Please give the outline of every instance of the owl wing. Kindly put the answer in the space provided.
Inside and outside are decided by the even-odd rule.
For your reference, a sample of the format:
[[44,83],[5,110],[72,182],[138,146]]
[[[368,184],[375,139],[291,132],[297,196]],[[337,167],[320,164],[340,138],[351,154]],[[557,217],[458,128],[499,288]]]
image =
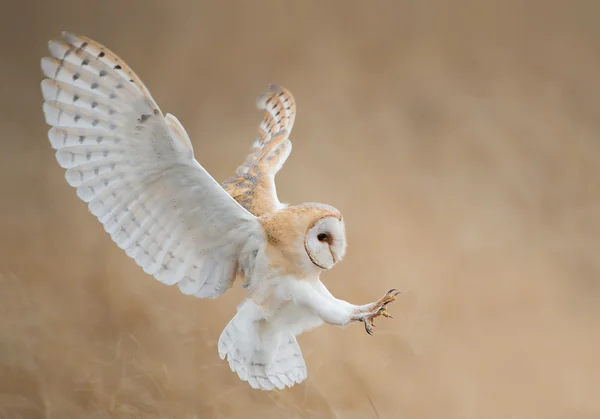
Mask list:
[[264,117],[258,128],[258,135],[249,154],[243,164],[238,167],[234,176],[226,180],[223,184],[224,189],[239,203],[257,217],[283,207],[277,196],[275,181],[275,176],[284,164],[292,150],[292,144],[289,138],[296,117],[296,107],[294,98],[288,90],[280,86],[270,85],[269,91],[259,96],[257,100],[257,108],[264,110]]
[[167,285],[177,285],[183,293],[203,298],[214,298],[229,289],[238,273],[249,279],[256,268],[258,258],[264,254],[264,233],[258,220],[231,198],[201,165],[195,160],[189,139],[179,121],[169,115],[165,118],[147,89],[131,69],[112,52],[92,40],[63,32],[62,39],[49,42],[51,57],[42,58],[42,69],[47,78],[41,83],[44,100],[43,108],[46,121],[51,127],[48,134],[59,164],[66,169],[66,179],[116,243],[148,273]]

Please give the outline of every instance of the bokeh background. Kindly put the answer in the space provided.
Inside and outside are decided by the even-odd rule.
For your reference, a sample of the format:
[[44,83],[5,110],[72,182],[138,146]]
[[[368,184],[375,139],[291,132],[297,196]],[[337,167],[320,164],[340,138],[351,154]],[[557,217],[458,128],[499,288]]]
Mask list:
[[[441,0],[331,1],[63,0],[3,1],[0,16],[0,132],[0,419],[33,418],[225,418],[600,419],[600,1]],[[189,131],[199,160],[220,182],[231,174],[250,148],[260,116],[253,99],[271,83],[280,83],[292,90],[298,104],[293,153],[277,179],[281,200],[291,203],[314,201],[336,205],[346,218],[350,246],[345,261],[322,278],[336,296],[358,303],[373,301],[394,286],[404,292],[391,309],[397,319],[380,321],[372,338],[357,324],[342,330],[326,325],[299,338],[309,369],[308,381],[288,391],[269,393],[253,391],[218,358],[216,341],[244,293],[237,287],[215,301],[195,300],[148,277],[115,245],[66,182],[49,144],[42,111],[40,58],[47,53],[47,41],[64,30],[83,34],[101,42],[125,59],[145,82],[164,111],[175,114]]]

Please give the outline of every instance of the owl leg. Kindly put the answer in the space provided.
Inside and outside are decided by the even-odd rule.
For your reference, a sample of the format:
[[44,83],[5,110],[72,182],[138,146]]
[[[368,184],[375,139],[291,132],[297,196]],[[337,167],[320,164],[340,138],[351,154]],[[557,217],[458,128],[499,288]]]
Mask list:
[[386,310],[387,304],[388,304],[396,300],[396,296],[401,293],[394,289],[392,289],[386,293],[383,297],[376,302],[372,304],[366,306],[367,311],[358,315],[356,320],[364,323],[366,332],[370,335],[373,335],[372,328],[375,327],[374,323],[374,319],[382,315],[388,318],[394,318]]
[[375,303],[358,306],[336,298],[322,285],[316,287],[312,284],[306,281],[293,281],[285,284],[289,287],[286,291],[295,303],[308,308],[315,312],[326,323],[343,327],[350,323],[359,321],[364,322],[367,333],[372,334],[371,329],[373,325],[373,319],[381,315],[388,317],[392,317],[385,311],[386,307],[390,302],[394,301],[399,293],[394,289],[391,290]]

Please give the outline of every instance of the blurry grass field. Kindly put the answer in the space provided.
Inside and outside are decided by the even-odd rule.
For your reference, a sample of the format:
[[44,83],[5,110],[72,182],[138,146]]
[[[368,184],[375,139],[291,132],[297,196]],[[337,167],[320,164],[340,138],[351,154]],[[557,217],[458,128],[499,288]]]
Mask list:
[[[0,418],[181,418],[301,418],[590,419],[600,417],[600,336],[600,257],[600,82],[600,2],[501,1],[340,2],[228,1],[223,3],[182,0],[171,3],[156,1],[30,1],[7,3],[1,16],[0,125],[3,134],[0,166]],[[195,300],[146,276],[111,240],[66,183],[47,139],[41,104],[39,59],[46,54],[47,41],[66,30],[85,35],[106,45],[133,66],[163,110],[178,116],[191,136],[198,159],[219,182],[229,176],[250,149],[260,117],[253,100],[270,83],[280,83],[293,91],[299,108],[292,139],[295,148],[276,181],[283,202],[323,201],[340,208],[346,220],[350,247],[345,261],[322,278],[336,296],[358,303],[370,302],[394,286],[404,292],[391,308],[396,320],[379,321],[372,338],[357,324],[341,330],[326,325],[299,338],[310,371],[307,382],[286,392],[266,393],[250,390],[217,356],[216,341],[244,293],[237,287],[215,301]]]

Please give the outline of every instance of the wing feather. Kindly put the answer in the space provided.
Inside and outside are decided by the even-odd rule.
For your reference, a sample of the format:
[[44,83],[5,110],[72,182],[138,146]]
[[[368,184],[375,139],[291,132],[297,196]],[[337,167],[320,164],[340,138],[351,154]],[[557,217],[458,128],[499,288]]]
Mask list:
[[51,127],[48,136],[59,164],[66,169],[65,178],[102,224],[113,241],[147,273],[166,284],[177,285],[183,293],[205,298],[214,298],[227,290],[237,275],[245,276],[248,281],[257,273],[264,253],[264,233],[258,220],[234,200],[195,159],[189,138],[180,122],[171,115],[165,118],[147,89],[131,68],[107,48],[90,39],[63,32],[63,38],[49,42],[50,57],[42,58],[42,69],[47,78],[41,83],[46,121]]
[[275,177],[291,153],[292,145],[289,137],[295,121],[296,107],[294,98],[288,90],[281,86],[271,85],[269,91],[260,95],[257,100],[257,108],[264,110],[264,116],[259,126],[257,138],[250,153],[242,165],[237,168],[235,176],[228,179],[222,184],[225,190],[245,208],[257,217],[278,209],[282,207],[276,192]]

